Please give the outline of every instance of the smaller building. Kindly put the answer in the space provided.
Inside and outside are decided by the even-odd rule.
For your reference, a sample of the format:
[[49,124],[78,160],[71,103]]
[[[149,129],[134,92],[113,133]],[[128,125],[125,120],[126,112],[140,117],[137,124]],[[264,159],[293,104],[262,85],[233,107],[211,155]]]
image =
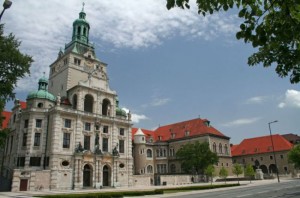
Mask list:
[[[276,173],[276,163],[278,167],[279,174],[289,174],[294,172],[294,165],[288,162],[288,153],[294,146],[282,136],[278,134],[272,136],[272,140],[271,141],[271,136],[264,136],[246,139],[243,140],[239,145],[235,145],[231,146],[231,151],[232,155],[233,163],[237,163],[245,165],[251,164],[254,169],[261,168],[264,174],[271,174]],[[274,152],[273,154],[273,150],[272,141],[273,140]]]
[[296,134],[288,133],[290,134],[283,134],[282,136],[287,140],[294,145],[299,144],[300,144],[300,136]]

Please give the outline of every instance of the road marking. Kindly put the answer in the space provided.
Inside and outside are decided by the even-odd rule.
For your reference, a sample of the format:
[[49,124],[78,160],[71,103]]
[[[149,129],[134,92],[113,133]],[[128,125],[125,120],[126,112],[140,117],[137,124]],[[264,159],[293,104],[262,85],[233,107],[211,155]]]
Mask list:
[[235,196],[238,197],[245,197],[250,195],[254,195],[252,194],[244,194],[246,195]]

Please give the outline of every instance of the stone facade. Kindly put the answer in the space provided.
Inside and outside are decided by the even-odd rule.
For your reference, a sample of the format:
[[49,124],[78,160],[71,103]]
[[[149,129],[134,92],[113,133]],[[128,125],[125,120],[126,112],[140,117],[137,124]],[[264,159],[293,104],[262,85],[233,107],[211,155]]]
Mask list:
[[106,72],[107,64],[103,63],[96,57],[93,45],[88,41],[89,25],[85,18],[85,12],[81,11],[78,19],[74,21],[72,41],[66,45],[64,51],[60,51],[57,59],[50,65],[49,88],[47,79],[43,76],[39,81],[39,90],[28,94],[26,108],[22,109],[18,103],[14,106],[8,127],[11,129],[5,148],[3,159],[4,176],[12,181],[12,191],[39,190],[43,189],[50,190],[63,190],[89,188],[99,188],[103,186],[132,186],[133,165],[132,148],[131,119],[129,114],[119,108],[119,103],[116,92],[110,89]]
[[[166,135],[172,127],[167,127],[163,126],[160,128],[168,128],[167,130],[161,131],[152,131],[141,129],[137,129],[133,132],[134,140],[134,174],[152,178],[154,181],[153,185],[163,185],[164,183],[172,185],[177,185],[181,183],[190,183],[192,175],[188,175],[188,180],[187,178],[177,174],[186,174],[181,167],[181,162],[175,157],[176,153],[184,144],[196,142],[196,141],[203,142],[208,142],[211,150],[217,154],[219,158],[219,162],[215,164],[216,174],[223,166],[228,172],[230,176],[232,173],[232,162],[229,138],[219,132],[214,135],[215,129],[210,133],[206,131],[211,126],[203,126],[202,124],[206,122],[206,120],[196,119],[183,122],[185,126],[197,126],[189,131],[191,134],[187,133],[184,137],[180,137],[180,130],[176,131],[179,138],[173,135],[173,136]],[[205,178],[195,178],[195,175],[193,179],[194,182],[203,181]],[[162,139],[164,135],[167,139]],[[176,133],[174,129],[172,133]],[[171,125],[178,125],[176,123]],[[197,131],[194,134],[193,131]],[[153,180],[147,180],[148,182]]]

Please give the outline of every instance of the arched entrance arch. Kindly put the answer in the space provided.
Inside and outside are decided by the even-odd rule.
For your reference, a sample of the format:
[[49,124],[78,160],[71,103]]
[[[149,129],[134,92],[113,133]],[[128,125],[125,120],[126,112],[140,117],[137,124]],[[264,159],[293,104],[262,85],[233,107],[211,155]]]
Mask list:
[[267,166],[263,165],[259,165],[261,166],[259,167],[262,171],[264,174],[268,174],[268,170]]
[[83,187],[91,187],[93,186],[92,182],[92,178],[93,174],[92,166],[91,166],[88,164],[87,163],[84,167],[83,172]]
[[103,170],[103,179],[102,183],[103,181],[103,186],[111,186],[111,169],[108,165],[104,165]]
[[93,106],[94,100],[92,95],[88,94],[87,94],[84,99],[84,111],[88,112],[93,113]]
[[275,173],[273,174],[277,173],[277,169],[275,164],[270,164],[269,168],[269,172],[270,174]]
[[108,99],[104,99],[102,103],[102,115],[109,116],[110,114],[110,101]]

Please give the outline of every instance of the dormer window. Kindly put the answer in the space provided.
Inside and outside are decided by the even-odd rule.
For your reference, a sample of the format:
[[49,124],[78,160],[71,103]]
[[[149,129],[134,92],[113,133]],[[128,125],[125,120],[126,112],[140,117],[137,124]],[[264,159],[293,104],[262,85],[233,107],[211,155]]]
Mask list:
[[173,133],[171,135],[171,139],[174,139],[176,135],[177,134]]
[[162,136],[158,136],[158,140],[161,141],[162,140]]
[[204,121],[205,126],[210,127],[210,121],[206,120],[207,121]]
[[185,131],[185,136],[189,136],[190,135],[190,131]]

